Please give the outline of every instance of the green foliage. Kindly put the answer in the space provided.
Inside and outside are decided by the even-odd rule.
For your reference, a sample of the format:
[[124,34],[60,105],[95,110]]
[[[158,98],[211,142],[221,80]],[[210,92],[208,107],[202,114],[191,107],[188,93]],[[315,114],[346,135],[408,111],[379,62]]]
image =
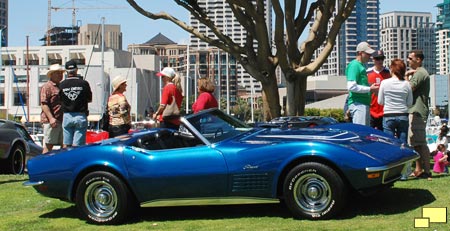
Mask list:
[[305,116],[320,116],[331,117],[339,121],[340,122],[345,122],[344,117],[343,109],[325,109],[309,108],[305,108]]

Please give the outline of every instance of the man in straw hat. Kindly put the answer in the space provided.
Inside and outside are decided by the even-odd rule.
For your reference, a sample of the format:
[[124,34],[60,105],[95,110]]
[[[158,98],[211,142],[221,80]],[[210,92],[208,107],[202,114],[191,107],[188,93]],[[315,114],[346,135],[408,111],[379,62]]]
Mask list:
[[59,95],[60,90],[59,86],[58,86],[63,77],[64,70],[60,64],[54,64],[50,66],[47,76],[50,79],[41,87],[40,99],[42,111],[41,114],[41,122],[43,125],[44,131],[43,150],[43,154],[52,150],[54,145],[62,145],[63,137],[62,125],[63,115],[61,108],[61,101]]
[[60,93],[62,109],[64,113],[63,116],[63,147],[77,146],[86,145],[86,135],[88,124],[87,115],[88,117],[88,103],[92,101],[92,92],[88,82],[77,76],[77,63],[73,60],[69,60],[66,64],[66,69],[68,73],[68,77],[60,83]]

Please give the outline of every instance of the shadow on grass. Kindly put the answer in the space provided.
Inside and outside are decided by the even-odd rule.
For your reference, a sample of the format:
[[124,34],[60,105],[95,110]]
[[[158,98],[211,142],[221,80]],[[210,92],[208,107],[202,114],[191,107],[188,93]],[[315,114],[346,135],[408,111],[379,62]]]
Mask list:
[[344,219],[348,219],[360,215],[391,215],[404,213],[419,208],[431,203],[436,200],[432,193],[424,189],[413,189],[391,188],[391,189],[384,191],[372,196],[362,197],[360,196],[354,197],[349,202],[345,213],[339,218]]
[[41,215],[40,218],[63,218],[61,217],[68,218],[78,218],[80,217],[76,207],[77,206],[73,205],[65,208],[59,208],[47,213]]
[[[280,203],[273,204],[254,204],[232,205],[189,206],[157,207],[149,207],[141,208],[137,214],[126,223],[136,223],[144,221],[191,220],[199,220],[208,219],[212,220],[219,219],[227,219],[251,217],[269,217],[292,218],[292,215],[286,206]],[[342,212],[336,219],[339,220],[351,219],[360,215],[391,215],[404,213],[424,206],[434,201],[435,197],[427,190],[419,189],[410,189],[392,188],[373,196],[365,197],[358,196],[352,198]],[[78,212],[74,205],[69,207],[57,209],[40,216],[42,218],[59,218],[63,217],[80,219]]]
[[10,180],[0,181],[0,185],[5,184],[11,183],[22,182],[26,181],[26,179],[12,179]]

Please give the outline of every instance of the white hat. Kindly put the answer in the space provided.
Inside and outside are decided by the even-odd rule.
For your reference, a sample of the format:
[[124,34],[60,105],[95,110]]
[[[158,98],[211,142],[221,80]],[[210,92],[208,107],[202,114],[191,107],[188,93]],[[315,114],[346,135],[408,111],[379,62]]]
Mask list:
[[116,91],[119,86],[127,81],[127,80],[124,76],[120,75],[119,75],[115,77],[114,78],[112,81],[113,92]]
[[173,68],[168,67],[164,67],[162,71],[157,73],[156,75],[160,77],[165,76],[171,78],[175,77],[176,73]]
[[357,46],[357,52],[364,52],[371,55],[372,54],[376,51],[374,50],[373,50],[367,42],[360,42]]
[[61,73],[65,71],[61,65],[59,64],[55,64],[51,65],[48,72],[47,73],[47,77],[51,78],[50,77],[53,72],[61,72]]

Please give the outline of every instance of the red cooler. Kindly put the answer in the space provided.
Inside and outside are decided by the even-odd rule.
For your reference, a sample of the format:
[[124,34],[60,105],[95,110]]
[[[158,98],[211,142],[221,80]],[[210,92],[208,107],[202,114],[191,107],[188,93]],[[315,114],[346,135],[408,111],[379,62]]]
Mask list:
[[86,142],[87,144],[92,143],[106,139],[110,138],[109,137],[109,133],[106,131],[87,131],[86,136]]

